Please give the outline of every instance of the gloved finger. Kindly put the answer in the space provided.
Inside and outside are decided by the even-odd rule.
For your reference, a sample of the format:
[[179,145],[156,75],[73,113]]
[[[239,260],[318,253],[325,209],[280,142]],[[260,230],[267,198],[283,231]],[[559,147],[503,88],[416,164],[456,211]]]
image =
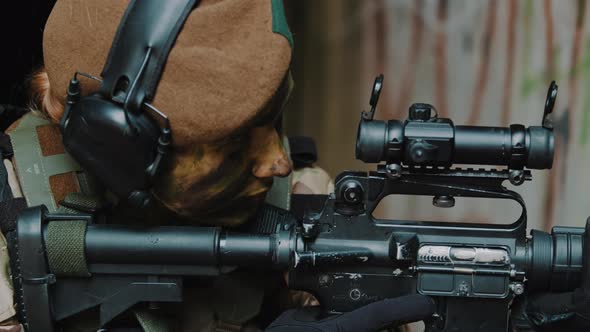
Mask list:
[[574,292],[565,292],[563,293],[543,293],[530,296],[527,300],[527,312],[541,312],[549,314],[561,314],[574,311],[575,310],[574,299]]
[[569,292],[565,293],[543,293],[528,297],[526,311],[528,318],[533,324],[540,327],[545,326],[567,319],[573,316],[576,308],[573,302],[574,296],[574,292]]
[[375,302],[340,316],[333,320],[339,327],[338,331],[377,331],[385,327],[392,326],[398,326],[407,323],[426,319],[433,315],[435,311],[435,305],[433,300],[429,297],[416,294],[390,299],[386,299],[381,301]]
[[321,313],[318,307],[311,307],[289,310],[280,315],[265,331],[270,332],[298,332],[311,331],[334,332],[369,332],[378,331],[386,327],[398,326],[403,324],[428,318],[434,313],[435,307],[434,302],[431,298],[420,295],[410,295],[397,298],[384,300],[367,305],[351,312],[336,316],[332,316],[322,320],[317,320]]
[[318,331],[325,331],[318,320],[321,314],[320,306],[308,307],[296,309],[291,309],[284,312],[265,329],[265,332],[295,332]]

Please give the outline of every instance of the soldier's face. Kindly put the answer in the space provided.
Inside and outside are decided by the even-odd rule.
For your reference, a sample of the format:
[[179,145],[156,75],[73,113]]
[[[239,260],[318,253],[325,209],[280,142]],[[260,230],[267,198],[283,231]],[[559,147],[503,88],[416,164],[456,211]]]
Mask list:
[[271,111],[262,115],[262,120],[244,128],[237,134],[218,142],[206,144],[197,144],[191,147],[175,151],[172,156],[168,168],[163,170],[155,186],[154,194],[165,206],[179,215],[195,223],[230,226],[239,225],[253,216],[264,201],[266,193],[272,184],[272,176],[287,176],[291,171],[291,166],[274,123],[275,113]]

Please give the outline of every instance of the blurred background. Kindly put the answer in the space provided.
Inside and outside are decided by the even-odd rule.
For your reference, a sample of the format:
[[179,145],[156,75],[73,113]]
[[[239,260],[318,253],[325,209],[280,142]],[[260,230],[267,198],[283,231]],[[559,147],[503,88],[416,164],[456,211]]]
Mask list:
[[[513,123],[540,125],[546,92],[551,80],[556,80],[560,91],[555,109],[557,148],[553,171],[533,171],[533,181],[516,188],[527,201],[530,227],[549,229],[555,224],[582,226],[590,213],[590,176],[586,170],[590,163],[590,94],[585,93],[590,84],[590,39],[587,2],[582,0],[284,0],[288,18],[295,40],[293,67],[296,86],[287,114],[287,132],[291,135],[307,135],[315,138],[319,152],[319,164],[334,177],[343,170],[369,170],[376,167],[354,160],[356,130],[361,110],[368,110],[369,93],[376,75],[384,73],[385,81],[376,116],[381,119],[406,118],[408,107],[416,101],[434,104],[441,115],[450,117],[457,124],[504,126]],[[3,43],[0,88],[0,103],[27,104],[26,76],[42,64],[41,46],[42,28],[55,0],[2,1],[0,12],[5,16],[0,22],[0,39]],[[393,197],[385,200],[378,210],[379,217],[481,222],[512,223],[520,213],[513,205],[479,200],[457,201],[457,206],[449,210],[434,209],[429,198]]]
[[[553,170],[533,171],[533,180],[514,189],[523,195],[528,207],[529,227],[548,229],[555,225],[583,226],[590,213],[590,175],[587,170],[590,165],[590,94],[586,92],[590,85],[590,40],[587,2],[582,0],[330,0],[287,0],[286,5],[296,43],[293,69],[297,86],[288,112],[287,133],[313,136],[316,140],[321,165],[333,176],[346,169],[367,170],[375,168],[354,159],[356,130],[361,110],[369,110],[369,95],[375,76],[382,73],[386,76],[376,116],[381,119],[405,119],[410,105],[415,102],[432,103],[443,117],[449,117],[457,124],[504,126],[514,123],[540,126],[548,84],[555,79],[560,89],[554,112],[556,124],[556,152]],[[454,209],[432,208],[432,198],[390,197],[381,203],[376,213],[379,217],[458,221],[512,223],[520,213],[515,204],[478,199],[458,200]]]

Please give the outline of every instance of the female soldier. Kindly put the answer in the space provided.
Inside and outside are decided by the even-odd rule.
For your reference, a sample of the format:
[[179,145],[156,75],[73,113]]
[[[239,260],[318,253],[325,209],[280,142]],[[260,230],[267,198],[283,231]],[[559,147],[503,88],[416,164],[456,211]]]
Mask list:
[[[151,191],[157,202],[150,207],[149,213],[117,207],[109,214],[109,222],[136,222],[160,224],[238,226],[252,219],[263,203],[274,177],[285,177],[291,172],[291,166],[278,131],[280,116],[292,87],[289,71],[293,41],[285,20],[281,0],[202,0],[198,7],[191,12],[170,52],[151,104],[168,117],[172,131],[172,150],[159,174]],[[37,144],[41,159],[52,155],[65,153],[56,125],[63,116],[67,87],[72,75],[78,71],[92,75],[78,75],[83,96],[98,91],[101,83],[92,76],[98,76],[105,65],[118,27],[128,5],[128,1],[112,0],[60,0],[56,4],[47,23],[44,34],[44,68],[33,76],[32,87],[39,109],[52,123],[40,124],[28,114],[11,131],[15,154],[14,165],[21,184],[27,181],[28,169],[20,157],[26,154],[26,146]],[[149,330],[145,322],[159,315],[173,330],[196,331],[234,331],[262,327],[270,321],[257,319],[263,307],[263,299],[273,282],[259,282],[267,279],[238,273],[206,286],[186,283],[183,307],[170,310],[162,309],[150,318],[136,312],[135,317],[144,330]],[[43,174],[47,188],[38,191],[22,184],[23,194],[29,206],[43,204],[56,208],[66,204],[72,193],[88,194],[89,188],[81,178],[77,169],[73,168],[59,174]],[[63,323],[66,331],[95,331],[97,327],[95,313],[90,312],[85,316]],[[419,298],[426,309],[411,313],[407,320],[428,315],[432,310],[430,300]],[[227,289],[235,289],[237,284],[249,290],[249,298],[244,301],[240,294],[228,294]],[[372,323],[351,326],[366,326],[366,331],[387,322],[387,317],[375,316]],[[368,313],[400,308],[397,302],[362,312],[363,317]],[[38,142],[21,142],[16,137],[34,137]],[[134,24],[150,25],[150,17],[146,18]],[[285,324],[280,323],[274,329],[282,329]],[[16,134],[29,131],[31,135]],[[38,192],[47,192],[40,198]]]

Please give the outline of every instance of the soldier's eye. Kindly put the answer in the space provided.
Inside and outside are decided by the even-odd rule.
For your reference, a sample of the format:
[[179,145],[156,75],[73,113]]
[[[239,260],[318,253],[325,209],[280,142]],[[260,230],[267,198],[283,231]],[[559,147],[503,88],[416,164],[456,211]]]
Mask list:
[[242,132],[242,133],[235,134],[227,137],[222,141],[222,146],[227,148],[230,147],[239,147],[243,145],[248,143],[249,139],[249,134],[247,133]]

